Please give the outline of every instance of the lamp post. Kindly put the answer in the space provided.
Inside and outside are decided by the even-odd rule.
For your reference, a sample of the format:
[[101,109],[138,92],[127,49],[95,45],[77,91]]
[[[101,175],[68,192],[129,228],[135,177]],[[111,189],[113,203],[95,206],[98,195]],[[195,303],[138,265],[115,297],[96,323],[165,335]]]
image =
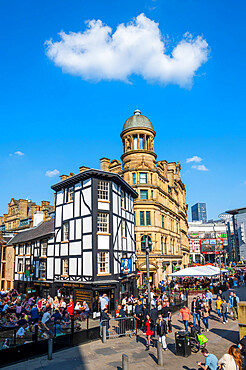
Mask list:
[[147,234],[145,237],[145,245],[146,261],[147,279],[148,298],[148,307],[150,308],[151,301],[150,290],[150,279],[149,262],[149,254],[151,250],[152,243],[150,238]]

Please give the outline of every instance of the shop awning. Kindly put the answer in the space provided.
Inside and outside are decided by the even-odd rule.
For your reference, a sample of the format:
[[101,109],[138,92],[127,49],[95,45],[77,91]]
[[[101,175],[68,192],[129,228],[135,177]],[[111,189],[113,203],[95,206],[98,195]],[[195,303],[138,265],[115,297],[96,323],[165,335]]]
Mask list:
[[168,276],[175,277],[201,277],[203,276],[210,277],[218,275],[222,272],[228,272],[225,270],[220,270],[220,268],[214,266],[206,265],[205,266],[201,266],[189,267],[175,272],[168,275]]

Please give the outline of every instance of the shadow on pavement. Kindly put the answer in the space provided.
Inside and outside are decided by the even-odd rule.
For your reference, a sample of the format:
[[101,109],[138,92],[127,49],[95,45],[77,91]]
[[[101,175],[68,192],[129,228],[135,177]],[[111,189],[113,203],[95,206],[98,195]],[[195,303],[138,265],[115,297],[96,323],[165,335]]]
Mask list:
[[183,366],[183,369],[188,370],[196,370],[198,369],[193,367],[191,368],[187,366]]
[[223,338],[224,338],[233,343],[237,343],[239,339],[239,335],[238,331],[234,331],[225,329],[214,328],[209,331],[211,332]]
[[157,365],[158,363],[157,357],[152,353],[149,353],[149,356],[154,360]]
[[176,352],[175,343],[169,343],[167,346],[170,351],[174,354],[176,354]]

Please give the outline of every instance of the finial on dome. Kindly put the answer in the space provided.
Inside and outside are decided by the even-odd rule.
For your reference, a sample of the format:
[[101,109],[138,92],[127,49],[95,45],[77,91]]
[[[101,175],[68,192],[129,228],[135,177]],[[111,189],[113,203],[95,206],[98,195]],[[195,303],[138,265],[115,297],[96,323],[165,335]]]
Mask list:
[[137,108],[134,112],[134,115],[141,115],[141,111],[138,109]]

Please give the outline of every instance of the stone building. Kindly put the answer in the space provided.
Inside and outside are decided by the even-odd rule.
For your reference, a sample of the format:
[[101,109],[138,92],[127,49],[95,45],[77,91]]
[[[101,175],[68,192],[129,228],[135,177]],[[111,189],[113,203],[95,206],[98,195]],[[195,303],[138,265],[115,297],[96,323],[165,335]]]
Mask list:
[[54,207],[50,205],[50,201],[42,201],[40,206],[28,199],[22,199],[16,200],[13,197],[8,205],[8,213],[3,215],[5,216],[0,218],[0,231],[18,231],[24,229],[29,228],[33,226],[33,216],[35,212],[43,212],[39,215],[42,219],[39,221],[44,221],[48,220],[52,218],[52,214],[54,211]]
[[14,257],[15,255],[13,246],[8,246],[7,243],[11,240],[14,235],[14,233],[8,232],[0,232],[0,289],[13,289],[14,285]]
[[148,234],[152,242],[152,251],[150,254],[150,278],[155,286],[160,280],[177,268],[186,267],[189,262],[189,250],[186,194],[186,188],[181,179],[180,171],[181,167],[179,163],[171,162],[169,163],[165,160],[156,161],[157,155],[154,149],[154,142],[156,134],[150,121],[147,117],[143,116],[139,110],[136,110],[133,116],[127,119],[121,133],[121,137],[123,144],[123,153],[121,157],[122,163],[116,159],[111,161],[107,158],[101,158],[101,170],[119,173],[138,193],[139,197],[134,201],[135,221],[135,234],[136,244],[137,266],[141,273],[138,283],[138,285],[146,284],[146,259],[145,254],[141,249],[141,245],[144,246],[145,236]]

